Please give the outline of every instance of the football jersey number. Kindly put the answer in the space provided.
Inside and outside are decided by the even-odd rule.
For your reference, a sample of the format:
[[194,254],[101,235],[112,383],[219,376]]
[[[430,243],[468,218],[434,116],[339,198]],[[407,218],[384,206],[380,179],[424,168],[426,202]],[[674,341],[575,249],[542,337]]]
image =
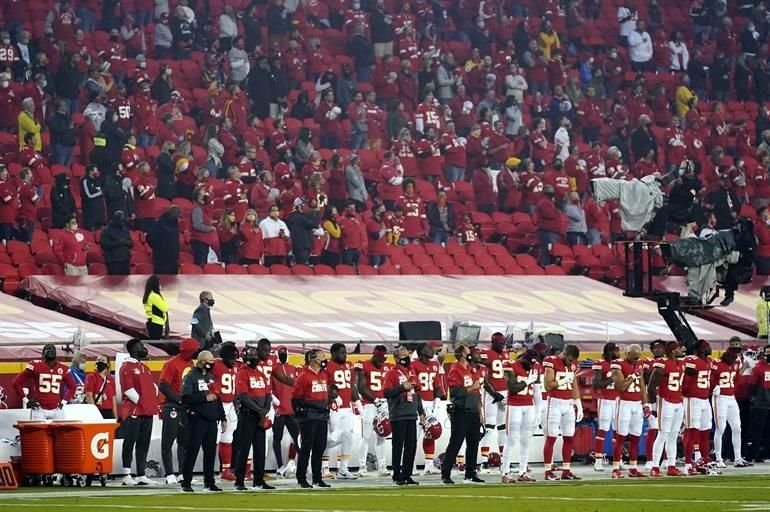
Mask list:
[[640,380],[641,379],[637,379],[632,381],[631,382],[626,391],[626,392],[631,393],[637,393],[641,391]]
[[423,372],[418,375],[418,378],[420,385],[421,390],[426,391],[431,391],[435,388],[433,384],[436,376],[436,372]]
[[720,374],[719,385],[720,388],[733,388],[734,386],[735,372],[723,372]]
[[272,375],[273,367],[270,365],[266,365],[258,367],[268,380],[270,380]]
[[502,360],[493,360],[491,363],[491,378],[496,379],[502,379],[504,376],[504,368]]
[[41,393],[46,393],[59,394],[61,385],[62,377],[61,375],[45,374],[40,374],[39,377],[38,391]]
[[606,378],[610,379],[610,383],[609,384],[606,388],[608,390],[614,390],[615,388],[615,383],[613,379],[612,378],[612,372],[610,371],[611,372],[607,372],[605,376]]
[[336,370],[333,375],[335,384],[338,389],[345,389],[350,387],[351,374],[350,370]]
[[382,381],[383,373],[378,371],[372,371],[369,375],[369,386],[371,391],[381,391],[383,386],[382,385]]
[[697,387],[700,389],[707,389],[710,387],[709,372],[707,371],[699,371],[697,377]]
[[673,372],[669,374],[668,385],[668,389],[673,392],[679,391],[681,384],[681,378],[679,372]]
[[0,61],[12,61],[14,57],[14,52],[12,49],[4,48],[0,48]]
[[224,373],[221,377],[221,392],[224,394],[230,394],[234,393],[234,376],[230,373]]
[[118,107],[118,114],[120,119],[127,119],[129,118],[131,113],[131,109],[129,105],[122,105]]
[[[563,382],[556,388],[559,390],[572,390],[572,382]],[[568,374],[573,372],[555,372],[555,380],[558,382],[564,379]]]

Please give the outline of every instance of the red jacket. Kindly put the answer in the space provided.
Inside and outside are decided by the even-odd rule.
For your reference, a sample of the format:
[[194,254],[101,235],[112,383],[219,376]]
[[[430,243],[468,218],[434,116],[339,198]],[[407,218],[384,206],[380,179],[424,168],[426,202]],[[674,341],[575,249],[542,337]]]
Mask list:
[[365,239],[365,228],[358,215],[356,214],[352,216],[342,215],[339,219],[339,224],[342,231],[342,237],[343,248],[348,249],[355,249],[359,250],[363,248]]
[[538,221],[537,225],[539,229],[559,233],[562,231],[562,227],[561,216],[553,201],[549,197],[544,197],[537,203],[536,212]]
[[264,251],[263,246],[263,239],[261,231],[258,227],[252,226],[246,223],[242,223],[239,230],[242,242],[242,243],[239,247],[239,253],[241,258],[246,258],[252,260],[261,260]]
[[493,189],[492,180],[485,170],[481,169],[476,169],[472,177],[472,183],[475,194],[477,205],[497,205],[497,197]]
[[[122,364],[119,374],[120,387],[122,391],[122,397],[120,413],[121,418],[125,419],[132,416],[153,416],[159,412],[159,407],[157,387],[155,383],[154,378],[148,367],[142,362],[129,358]],[[127,397],[126,392],[133,389],[139,396],[139,401],[135,403]]]
[[39,197],[36,189],[32,184],[22,183],[18,190],[18,195],[20,207],[17,218],[22,221],[35,221],[37,217],[37,204],[40,198]]
[[54,250],[59,260],[63,264],[68,264],[79,267],[86,265],[87,245],[83,232],[79,230],[73,232],[66,230],[61,233],[54,246]]
[[18,204],[17,193],[15,186],[9,181],[0,181],[0,223],[12,224],[16,221]]

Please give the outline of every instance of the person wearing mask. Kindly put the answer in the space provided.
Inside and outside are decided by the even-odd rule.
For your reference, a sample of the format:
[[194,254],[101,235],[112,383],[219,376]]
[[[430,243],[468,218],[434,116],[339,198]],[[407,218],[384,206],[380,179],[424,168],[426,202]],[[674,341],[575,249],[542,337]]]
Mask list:
[[[605,455],[604,449],[606,436],[611,429],[617,430],[616,410],[617,406],[618,393],[615,388],[611,365],[619,356],[620,350],[616,343],[609,342],[604,345],[601,359],[595,361],[592,367],[593,374],[592,381],[592,388],[598,396],[598,412],[597,431],[594,443],[594,470],[599,471],[604,471]],[[610,446],[609,454],[614,453]]]
[[[330,393],[328,382],[328,377],[325,371],[326,361],[320,350],[310,350],[305,355],[305,369],[295,380],[292,396],[292,404],[295,414],[300,425],[301,439],[296,475],[299,486],[305,490],[312,487],[327,488],[331,486],[322,480],[322,457],[326,449],[328,432]],[[307,471],[310,462],[312,473],[312,485],[307,480]]]
[[651,36],[646,30],[645,23],[641,20],[637,20],[635,29],[628,34],[627,41],[628,39],[629,54],[632,70],[639,73],[647,71],[652,60],[653,54],[653,45]]
[[50,131],[53,159],[54,164],[69,166],[71,163],[73,149],[77,142],[74,127],[68,111],[67,104],[63,101],[57,102],[57,110],[47,122],[48,127]]
[[747,467],[753,465],[742,457],[742,425],[739,405],[735,395],[736,391],[736,385],[742,378],[743,363],[740,359],[741,348],[739,338],[736,346],[732,346],[733,342],[731,339],[729,348],[721,354],[721,358],[710,360],[710,371],[712,391],[712,404],[715,418],[714,449],[717,468],[725,468],[722,447],[724,434],[729,424],[731,432],[731,444],[735,467]]
[[[280,476],[296,471],[295,455],[299,442],[299,426],[295,417],[291,402],[293,386],[282,381],[281,374],[294,382],[297,376],[297,368],[289,363],[288,347],[279,345],[276,350],[278,366],[274,368],[271,378],[271,384],[278,402],[276,406],[274,422],[272,428],[273,437],[272,446],[278,468],[277,473]],[[293,442],[289,449],[289,460],[283,465],[282,441],[284,430],[288,430]]]
[[751,405],[751,443],[749,447],[749,459],[757,463],[763,463],[769,449],[766,433],[767,423],[770,412],[770,345],[766,345],[760,355],[760,359],[754,367],[750,375]]
[[420,485],[412,478],[417,442],[417,420],[419,416],[422,425],[425,421],[425,414],[420,394],[417,374],[411,366],[411,360],[409,352],[405,346],[401,345],[395,350],[394,357],[397,364],[386,373],[383,384],[384,390],[384,396],[388,401],[389,420],[391,424],[393,437],[392,446],[393,481],[399,486],[408,485]]
[[[383,58],[386,55],[394,55],[393,49],[394,33],[393,18],[386,12],[384,0],[377,0],[375,11],[371,15],[370,23],[375,57]],[[353,5],[353,10],[357,10],[361,9],[359,0],[354,0]]]
[[366,188],[365,182],[360,165],[360,158],[355,154],[350,156],[349,162],[345,170],[345,175],[346,187],[348,198],[356,203],[356,207],[359,212],[363,210],[368,199],[368,192]]
[[71,396],[70,403],[80,404],[85,403],[85,383],[86,375],[85,370],[87,362],[87,356],[81,352],[75,352],[72,359],[72,363],[68,371],[74,385],[73,389],[65,389],[65,395]]
[[13,238],[14,232],[14,226],[18,212],[18,203],[17,191],[14,185],[11,181],[9,172],[7,168],[4,164],[0,164],[0,243],[5,244]]
[[565,212],[568,219],[567,234],[566,232],[567,242],[570,246],[579,245],[587,245],[587,228],[585,212],[581,203],[579,194],[576,192],[569,193],[569,201],[565,208]]
[[287,240],[290,239],[291,233],[285,222],[279,218],[280,211],[279,207],[274,205],[269,209],[269,216],[261,221],[259,225],[264,242],[264,265],[268,267],[275,263],[281,264],[286,262],[287,250]]
[[102,188],[107,218],[108,219],[114,218],[115,212],[122,211],[127,219],[134,220],[134,205],[131,179],[123,175],[125,169],[119,164],[114,164],[112,168],[106,173]]
[[735,192],[731,189],[732,181],[729,173],[723,173],[720,177],[718,189],[708,194],[706,199],[706,203],[711,206],[717,221],[716,228],[718,230],[730,229],[737,218],[740,210],[740,204]]
[[46,343],[41,352],[42,359],[36,359],[27,363],[23,371],[14,378],[12,384],[14,390],[21,399],[24,408],[30,409],[30,419],[36,420],[59,419],[64,419],[62,408],[66,401],[67,395],[62,394],[63,388],[74,390],[76,386],[70,374],[62,363],[57,362],[57,353],[55,345]]
[[67,222],[64,230],[54,243],[54,252],[63,266],[65,275],[76,276],[84,276],[88,275],[88,270],[86,264],[86,257],[87,253],[90,248],[90,243],[86,242],[85,234],[78,229],[78,223],[76,217],[72,216]]
[[457,222],[456,216],[453,205],[447,202],[447,194],[445,190],[440,190],[437,195],[437,200],[429,205],[427,211],[427,218],[429,226],[429,235],[433,243],[447,245],[450,235],[454,232]]
[[481,416],[481,382],[470,362],[470,348],[464,343],[459,343],[454,350],[456,361],[452,366],[447,376],[447,381],[451,403],[448,407],[451,424],[451,435],[442,464],[442,484],[455,484],[451,478],[451,472],[461,447],[464,441],[466,446],[465,459],[465,474],[464,483],[476,484],[485,482],[476,475],[476,466],[482,421]]
[[370,440],[374,437],[375,443],[375,450],[378,466],[378,472],[380,476],[388,476],[386,456],[386,439],[375,434],[373,426],[374,421],[378,414],[387,409],[387,405],[382,384],[384,376],[388,373],[392,365],[387,363],[387,348],[383,345],[376,345],[369,360],[357,362],[355,366],[357,373],[357,387],[363,403],[363,413],[362,436],[363,442],[360,453],[359,472],[361,476],[367,475],[367,459],[369,451]]
[[90,231],[94,231],[102,227],[106,221],[106,209],[102,189],[103,182],[100,178],[100,171],[96,165],[91,164],[86,167],[86,175],[82,182],[81,189],[81,200],[83,215],[83,220],[84,228]]
[[226,429],[227,424],[222,403],[217,395],[213,391],[215,380],[211,372],[214,366],[214,356],[210,351],[204,350],[198,354],[197,364],[188,371],[183,381],[181,391],[181,401],[187,409],[187,444],[183,462],[181,490],[185,492],[193,492],[191,485],[193,471],[199,450],[203,451],[204,490],[210,492],[219,492],[223,490],[216,486],[214,476],[214,465],[217,446],[217,429],[218,423],[223,433]]
[[210,250],[217,250],[219,241],[216,229],[212,224],[212,220],[209,210],[206,206],[209,201],[208,191],[204,188],[200,188],[194,192],[193,197],[195,205],[192,211],[192,228],[190,232],[191,244],[193,251],[195,264],[201,266],[207,263]]
[[164,142],[159,155],[156,160],[156,174],[158,181],[156,196],[170,200],[174,199],[176,192],[176,182],[175,167],[173,157],[176,151],[176,147],[174,143],[170,141]]
[[34,148],[38,151],[42,151],[41,125],[35,118],[35,104],[33,99],[28,97],[22,101],[22,110],[18,116],[18,131],[19,151],[23,150],[26,144],[25,138],[28,133],[34,135]]
[[555,204],[555,189],[550,185],[543,186],[543,196],[538,202],[536,206],[537,217],[539,220],[537,233],[540,241],[540,251],[539,262],[542,267],[550,264],[549,247],[558,242],[559,236],[561,229],[561,216]]
[[[160,412],[156,385],[150,369],[142,361],[148,357],[148,350],[141,340],[131,339],[125,344],[129,356],[122,364],[119,374],[119,382],[122,395],[120,414],[121,422],[121,433],[123,437],[122,457],[124,477],[122,481],[124,486],[147,485],[156,485],[156,482],[148,478],[145,474],[147,458],[151,437],[154,416]],[[136,479],[130,474],[135,452],[136,458]]]
[[684,476],[676,467],[677,440],[684,420],[684,410],[681,385],[684,375],[685,368],[682,359],[684,353],[683,348],[678,341],[671,341],[665,344],[665,357],[656,359],[652,365],[652,369],[647,386],[648,400],[652,403],[658,403],[657,413],[659,432],[654,442],[652,454],[652,467],[650,476],[657,477],[661,476],[659,467],[664,450],[666,451],[668,467],[666,472],[667,476]]
[[319,229],[320,216],[316,201],[310,201],[310,207],[306,212],[305,207],[305,200],[297,197],[294,201],[294,210],[287,220],[287,225],[291,234],[292,248],[295,264],[300,264],[307,265],[313,242],[313,233]]
[[133,247],[133,241],[129,230],[125,222],[125,214],[121,211],[116,211],[110,223],[101,231],[99,243],[102,248],[103,253],[108,275],[128,275],[130,271],[131,248]]
[[343,248],[341,260],[343,264],[357,267],[358,266],[365,235],[364,228],[360,216],[356,213],[355,202],[348,200],[344,213],[338,221],[341,231],[342,246]]
[[181,209],[175,205],[171,205],[167,211],[163,213],[153,225],[147,235],[147,241],[152,250],[153,269],[153,273],[162,275],[167,274],[177,274],[179,265],[179,218],[181,214]]
[[55,176],[54,181],[54,186],[51,188],[50,197],[52,221],[52,227],[56,229],[63,229],[69,219],[75,215],[76,207],[75,201],[70,188],[70,176],[65,173],[60,173]]
[[143,297],[143,304],[147,320],[146,323],[148,335],[148,339],[154,340],[158,340],[162,339],[164,335],[168,335],[169,325],[168,311],[169,309],[168,305],[161,293],[160,288],[160,281],[157,275],[151,275],[147,280],[145,284],[145,289]]
[[235,381],[235,392],[240,404],[238,416],[238,426],[234,437],[237,441],[234,459],[235,489],[239,491],[246,491],[245,482],[246,468],[250,450],[254,452],[252,469],[253,481],[252,490],[270,490],[275,489],[264,481],[265,462],[266,436],[266,431],[272,427],[272,421],[267,417],[271,410],[272,396],[271,380],[259,368],[260,360],[257,347],[249,345],[244,352],[245,365],[239,369]]
[[187,443],[187,417],[180,396],[184,377],[193,365],[194,354],[199,350],[199,346],[195,339],[186,338],[179,344],[179,353],[167,361],[162,369],[158,388],[161,394],[161,415],[163,419],[161,437],[161,452],[167,484],[178,484],[178,473],[175,472],[172,457],[172,445],[177,442],[177,455],[179,471],[182,471]]
[[233,451],[233,437],[238,425],[238,419],[235,400],[236,396],[235,381],[240,366],[238,350],[233,342],[224,342],[219,349],[219,357],[215,362],[214,367],[211,372],[215,379],[215,391],[223,405],[227,427],[219,436],[218,452],[221,469],[220,479],[230,481],[236,480],[231,466]]
[[95,370],[87,375],[85,381],[85,399],[86,403],[94,405],[98,408],[101,414],[104,419],[116,419],[118,415],[115,381],[114,377],[110,372],[110,367],[109,358],[105,355],[100,355],[96,357]]
[[199,299],[200,303],[194,312],[191,322],[191,337],[199,342],[201,349],[208,349],[213,346],[216,336],[211,318],[210,310],[214,307],[215,301],[212,292],[208,291],[202,291],[199,295]]

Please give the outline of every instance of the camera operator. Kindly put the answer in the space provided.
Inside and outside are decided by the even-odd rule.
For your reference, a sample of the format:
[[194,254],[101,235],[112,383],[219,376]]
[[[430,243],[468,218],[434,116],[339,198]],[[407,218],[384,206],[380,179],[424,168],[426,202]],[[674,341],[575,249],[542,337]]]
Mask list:
[[442,484],[454,484],[450,477],[463,441],[466,443],[465,464],[465,476],[464,483],[484,483],[476,474],[476,466],[478,447],[480,440],[481,422],[481,384],[477,374],[470,364],[470,349],[467,344],[461,343],[455,349],[455,357],[457,361],[451,366],[447,379],[450,390],[451,403],[448,407],[451,420],[451,436],[445,454],[442,466]]

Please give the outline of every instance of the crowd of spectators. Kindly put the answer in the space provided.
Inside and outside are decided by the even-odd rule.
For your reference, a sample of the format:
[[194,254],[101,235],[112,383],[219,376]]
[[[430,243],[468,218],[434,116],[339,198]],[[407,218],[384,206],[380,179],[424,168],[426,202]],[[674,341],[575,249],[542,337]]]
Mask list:
[[4,0],[0,37],[0,142],[4,166],[0,172],[0,240],[32,243],[41,237],[52,242],[59,262],[69,274],[88,273],[87,256],[99,246],[109,273],[130,273],[138,243],[151,248],[155,272],[175,273],[182,253],[191,254],[193,263],[383,265],[391,247],[426,241],[444,245],[505,241],[505,230],[487,230],[484,224],[512,224],[512,214],[527,214],[536,231],[542,266],[551,262],[553,244],[600,245],[623,237],[618,202],[595,202],[589,186],[592,178],[631,179],[664,174],[671,215],[651,235],[697,236],[712,217],[715,229],[727,228],[738,215],[755,218],[760,272],[770,271],[770,181],[770,68],[767,43],[770,15],[763,1],[752,7],[697,0],[688,8],[627,0],[405,2],[328,0],[33,1]]

